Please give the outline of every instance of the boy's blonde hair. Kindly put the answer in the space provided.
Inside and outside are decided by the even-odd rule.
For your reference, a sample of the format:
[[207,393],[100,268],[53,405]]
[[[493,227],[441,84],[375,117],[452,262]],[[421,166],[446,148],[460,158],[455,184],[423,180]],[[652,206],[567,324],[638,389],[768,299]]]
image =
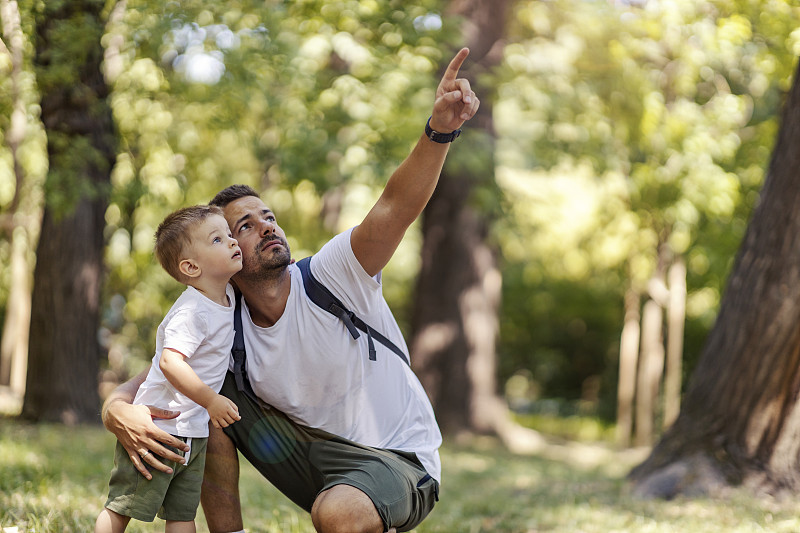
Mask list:
[[179,209],[168,215],[161,223],[156,231],[154,252],[159,262],[166,272],[178,281],[185,284],[187,280],[186,276],[182,274],[179,268],[180,262],[185,258],[185,251],[192,243],[191,230],[201,223],[210,215],[218,215],[223,216],[223,211],[217,206],[198,205]]

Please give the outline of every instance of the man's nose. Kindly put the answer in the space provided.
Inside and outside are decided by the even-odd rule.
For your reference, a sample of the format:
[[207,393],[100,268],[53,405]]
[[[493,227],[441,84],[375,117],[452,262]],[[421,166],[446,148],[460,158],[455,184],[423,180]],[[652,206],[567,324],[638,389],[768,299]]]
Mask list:
[[261,223],[261,233],[262,235],[266,235],[275,231],[275,225],[273,222],[266,220],[262,220]]

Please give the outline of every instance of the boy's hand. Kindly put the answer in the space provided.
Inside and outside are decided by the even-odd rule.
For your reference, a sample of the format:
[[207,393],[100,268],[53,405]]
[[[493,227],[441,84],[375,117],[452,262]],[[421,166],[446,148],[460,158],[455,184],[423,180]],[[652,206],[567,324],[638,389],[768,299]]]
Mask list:
[[228,426],[241,419],[236,404],[226,397],[219,394],[216,394],[207,407],[211,422],[217,428],[223,428]]

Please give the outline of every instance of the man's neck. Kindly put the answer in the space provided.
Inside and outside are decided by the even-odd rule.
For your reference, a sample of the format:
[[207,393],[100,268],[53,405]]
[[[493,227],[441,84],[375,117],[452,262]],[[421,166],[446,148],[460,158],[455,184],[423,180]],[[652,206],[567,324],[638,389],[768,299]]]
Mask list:
[[260,327],[270,327],[278,321],[284,312],[291,288],[291,276],[289,268],[284,268],[278,275],[273,278],[243,279],[239,278],[236,282],[248,306],[253,323]]

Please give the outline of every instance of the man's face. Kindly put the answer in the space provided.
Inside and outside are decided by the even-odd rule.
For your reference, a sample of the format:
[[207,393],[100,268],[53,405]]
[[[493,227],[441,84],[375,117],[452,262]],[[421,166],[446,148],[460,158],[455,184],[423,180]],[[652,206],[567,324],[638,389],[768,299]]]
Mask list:
[[231,229],[232,235],[238,242],[242,252],[243,262],[242,270],[233,278],[238,279],[269,279],[274,277],[284,270],[291,262],[291,253],[283,231],[278,225],[274,214],[258,197],[246,196],[233,201],[223,208],[224,215]]

